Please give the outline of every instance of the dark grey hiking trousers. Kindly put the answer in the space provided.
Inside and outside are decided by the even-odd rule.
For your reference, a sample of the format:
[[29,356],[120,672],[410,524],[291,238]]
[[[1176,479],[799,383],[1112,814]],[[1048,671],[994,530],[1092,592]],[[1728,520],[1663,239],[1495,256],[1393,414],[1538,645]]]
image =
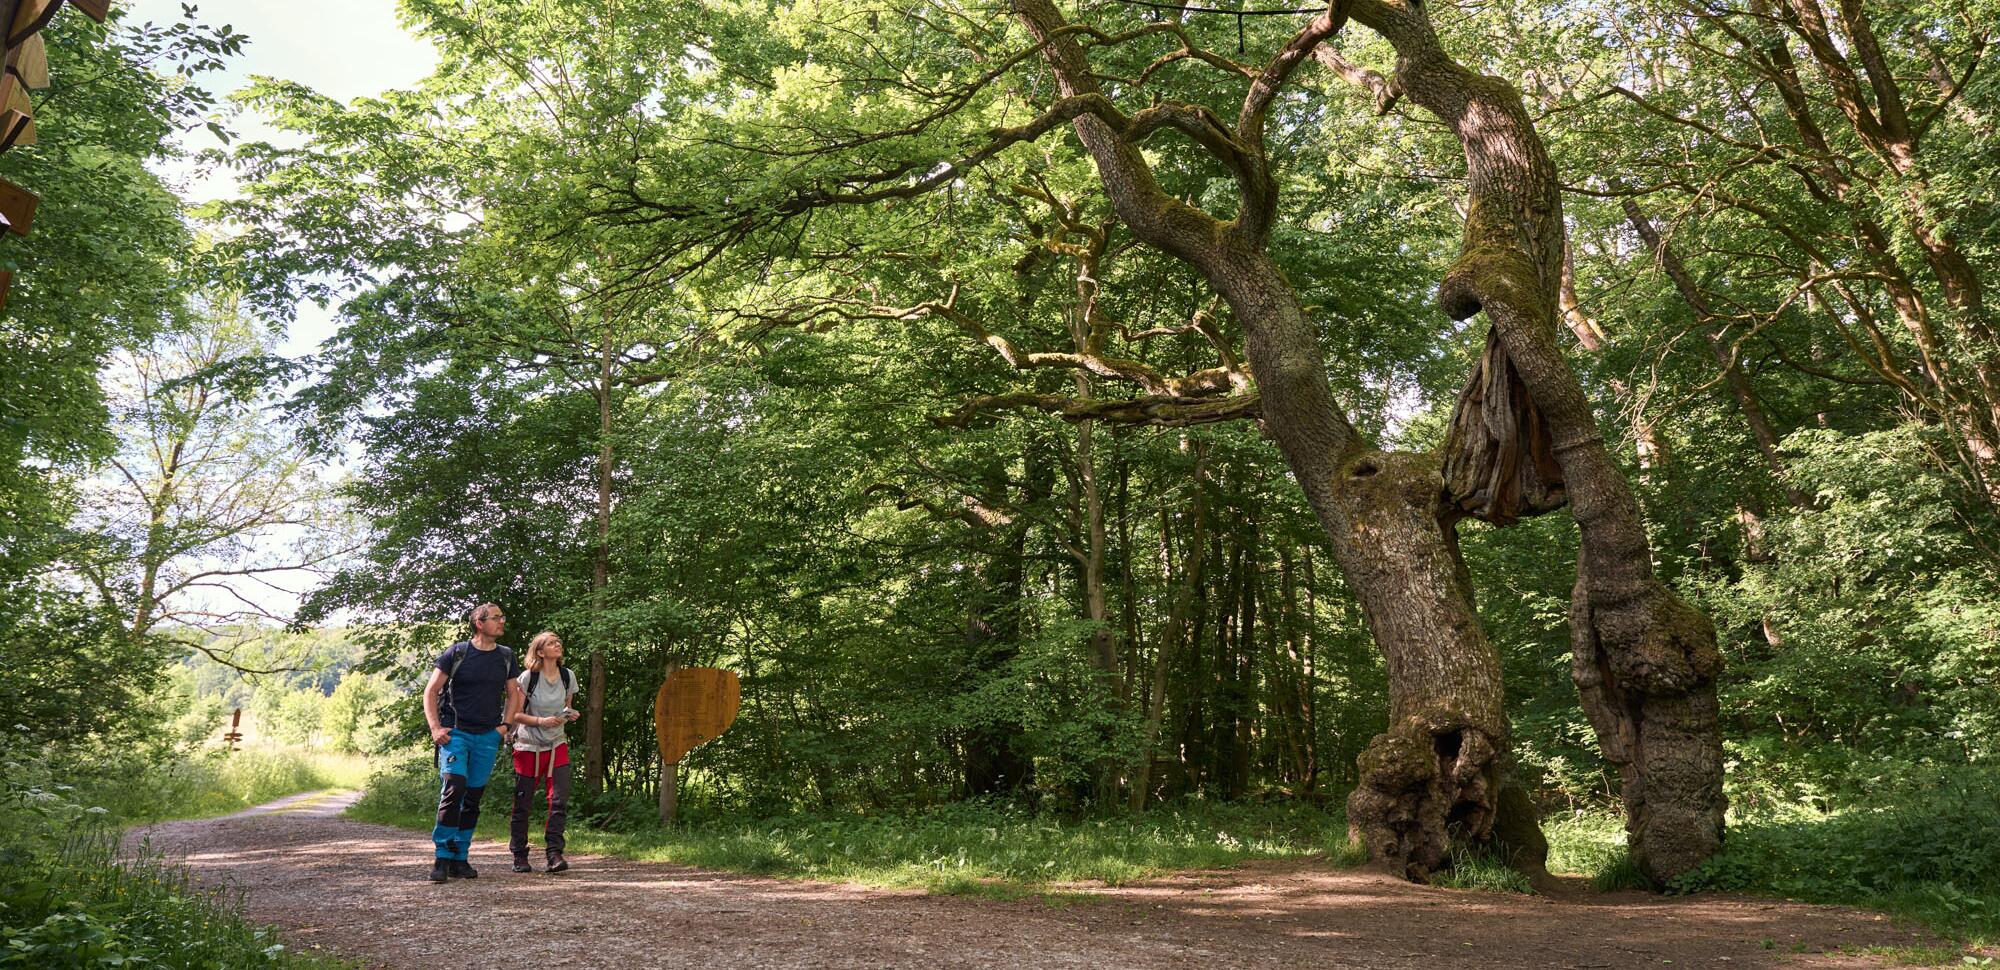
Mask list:
[[510,821],[510,847],[515,857],[525,856],[529,849],[529,824],[532,811],[533,795],[538,788],[546,793],[547,813],[545,831],[546,850],[551,853],[564,851],[564,834],[567,806],[571,788],[571,765],[566,763],[546,771],[541,777],[535,777],[516,773],[513,805]]

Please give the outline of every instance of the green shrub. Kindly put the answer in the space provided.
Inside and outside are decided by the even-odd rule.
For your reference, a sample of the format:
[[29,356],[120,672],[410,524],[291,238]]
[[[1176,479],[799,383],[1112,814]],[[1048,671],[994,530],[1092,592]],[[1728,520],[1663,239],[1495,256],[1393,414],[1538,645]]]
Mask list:
[[2000,854],[1993,847],[2000,844],[2000,770],[1965,767],[1914,773],[1887,780],[1866,798],[1828,808],[1794,806],[1735,821],[1723,852],[1672,883],[1673,891],[1713,889],[1767,893],[1805,900],[1874,906],[1913,917],[1944,931],[1987,938],[2000,937]]
[[62,841],[52,852],[10,855],[6,876],[0,878],[0,966],[39,967],[158,966],[180,968],[243,968],[340,966],[336,961],[292,953],[269,930],[246,923],[231,900],[190,883],[187,872],[148,855],[120,862],[115,859],[116,834],[104,826],[90,826]]
[[[434,763],[428,759],[406,758],[384,764],[368,778],[364,792],[351,811],[357,816],[396,824],[393,820],[404,818],[427,818],[436,813],[439,782]],[[507,797],[511,799],[511,772],[496,771],[494,779],[489,784],[488,800],[501,793],[490,790],[496,787],[505,787]]]

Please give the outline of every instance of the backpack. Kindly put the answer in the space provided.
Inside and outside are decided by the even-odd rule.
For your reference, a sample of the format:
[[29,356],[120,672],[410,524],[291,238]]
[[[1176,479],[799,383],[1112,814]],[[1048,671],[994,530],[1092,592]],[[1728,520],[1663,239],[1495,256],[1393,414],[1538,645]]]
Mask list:
[[[440,703],[440,715],[446,710],[452,711],[452,720],[455,727],[457,719],[453,691],[456,676],[473,647],[469,640],[454,643],[449,650],[455,655],[447,672],[447,677]],[[496,649],[502,653],[502,659],[506,669],[514,669],[513,656],[511,648],[496,644]]]
[[[576,688],[574,676],[570,668],[559,664],[559,676],[565,689],[566,694],[574,693]],[[541,676],[540,663],[535,668],[531,668],[527,688],[524,694],[526,698],[531,698]]]

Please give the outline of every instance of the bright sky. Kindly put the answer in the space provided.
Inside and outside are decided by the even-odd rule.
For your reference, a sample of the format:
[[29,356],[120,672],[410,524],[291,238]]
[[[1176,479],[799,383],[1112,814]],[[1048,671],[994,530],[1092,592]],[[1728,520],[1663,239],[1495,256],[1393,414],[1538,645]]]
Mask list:
[[[196,18],[209,26],[227,24],[249,37],[243,53],[229,60],[226,70],[202,79],[209,89],[224,96],[244,86],[252,76],[270,76],[299,82],[342,101],[411,85],[432,72],[438,57],[429,43],[407,33],[399,22],[395,0],[187,0],[196,6]],[[184,198],[196,203],[232,195],[237,191],[229,172],[199,173],[190,162],[161,167],[160,174],[180,189]],[[290,357],[310,353],[335,331],[331,310],[301,303],[280,351]],[[268,576],[279,588],[248,582],[234,584],[241,595],[276,613],[289,616],[298,606],[298,594],[311,585],[311,578],[294,572]],[[183,19],[183,0],[115,0],[127,23],[172,23]],[[262,118],[247,114],[232,119],[229,124],[241,138],[281,141]],[[201,125],[180,136],[190,152],[217,147],[217,140]],[[263,536],[259,551],[280,554],[293,538],[289,531]]]
[[[431,72],[438,58],[428,42],[410,35],[400,24],[395,0],[339,0],[333,3],[304,0],[196,0],[197,19],[208,25],[227,24],[250,38],[242,54],[229,60],[227,70],[204,79],[210,89],[224,95],[245,85],[254,74],[298,81],[326,95],[345,100],[411,85]],[[289,329],[283,351],[290,356],[310,352],[334,331],[330,312],[306,303]],[[232,195],[236,189],[227,172],[199,174],[186,164],[161,171],[194,203]],[[128,22],[172,23],[182,19],[183,0],[117,0]],[[242,138],[275,140],[271,129],[259,117],[244,114],[230,123]],[[191,151],[216,147],[216,141],[203,127],[182,136]]]

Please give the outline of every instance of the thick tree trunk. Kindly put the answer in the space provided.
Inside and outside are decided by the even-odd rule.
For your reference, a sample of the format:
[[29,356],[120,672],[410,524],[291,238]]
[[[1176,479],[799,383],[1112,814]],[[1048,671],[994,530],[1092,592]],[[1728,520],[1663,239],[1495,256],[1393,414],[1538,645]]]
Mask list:
[[1471,72],[1445,54],[1422,7],[1389,0],[1362,0],[1353,16],[1387,38],[1399,53],[1396,82],[1406,95],[1445,122],[1460,140],[1468,166],[1469,201],[1463,250],[1439,288],[1440,305],[1452,319],[1465,320],[1483,309],[1546,428],[1582,540],[1570,615],[1575,680],[1606,757],[1621,770],[1631,853],[1648,877],[1662,881],[1691,868],[1720,848],[1723,824],[1722,759],[1714,683],[1722,665],[1711,624],[1651,574],[1651,552],[1632,490],[1611,458],[1582,389],[1555,342],[1564,238],[1556,174],[1515,90],[1503,81]]
[[1250,362],[1264,399],[1266,423],[1332,542],[1333,550],[1389,669],[1390,725],[1359,757],[1360,785],[1349,798],[1349,823],[1367,846],[1372,862],[1420,879],[1447,863],[1455,838],[1474,844],[1490,838],[1495,819],[1507,736],[1499,658],[1480,625],[1458,548],[1439,457],[1367,450],[1334,409],[1316,346],[1297,299],[1267,258],[1232,260],[1210,279],[1246,327]]
[[[1236,139],[1214,150],[1229,154],[1245,194],[1244,210],[1225,224],[1160,191],[1140,151],[1103,117],[1084,113],[1073,123],[1121,220],[1142,240],[1196,267],[1244,326],[1249,361],[1262,398],[1264,420],[1331,542],[1390,668],[1391,724],[1361,757],[1362,784],[1350,800],[1350,820],[1377,863],[1418,879],[1448,862],[1455,838],[1477,843],[1490,837],[1497,805],[1506,732],[1498,657],[1479,625],[1451,526],[1438,458],[1370,451],[1334,405],[1316,333],[1291,287],[1263,249],[1277,189],[1261,157],[1261,92],[1274,92],[1298,60],[1275,63],[1255,85]],[[1050,0],[1014,0],[1014,11],[1043,49],[1064,98],[1102,99],[1081,48],[1060,30],[1063,22]],[[1312,29],[1329,31],[1330,17],[1320,17]],[[1310,49],[1293,45],[1289,57]]]
[[1389,730],[1372,741],[1360,758],[1360,783],[1347,802],[1350,826],[1361,835],[1374,862],[1396,864],[1415,879],[1446,864],[1454,826],[1475,839],[1489,835],[1495,820],[1507,734],[1499,658],[1479,625],[1453,530],[1446,522],[1438,463],[1432,457],[1368,452],[1351,459],[1335,499],[1342,527],[1334,531],[1335,551],[1387,664],[1390,686]]

